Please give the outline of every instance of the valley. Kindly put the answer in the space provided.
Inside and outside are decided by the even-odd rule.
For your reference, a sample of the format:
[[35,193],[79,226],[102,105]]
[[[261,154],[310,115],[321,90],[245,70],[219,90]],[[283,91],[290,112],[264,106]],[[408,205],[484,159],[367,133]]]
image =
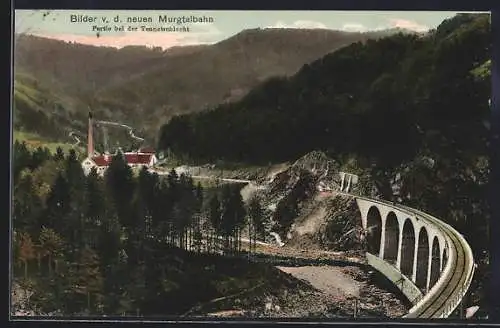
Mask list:
[[[17,35],[14,89],[13,202],[13,314],[24,315],[205,318],[209,317],[371,319],[404,317],[421,306],[434,317],[463,318],[466,308],[488,306],[487,278],[490,274],[488,245],[489,205],[485,198],[490,172],[488,153],[491,47],[489,15],[458,14],[426,33],[388,30],[359,33],[317,29],[246,29],[217,43],[167,49],[130,46],[119,48],[89,46],[30,35]],[[139,163],[139,154],[154,158],[153,162]]]
[[[220,103],[234,101],[241,98],[254,86],[272,76],[284,76],[292,74],[304,64],[320,57],[329,52],[351,43],[379,37],[392,32],[360,33],[320,30],[257,30],[245,30],[228,39],[212,45],[177,47],[165,50],[135,46],[130,46],[120,49],[73,44],[29,35],[16,36],[15,59],[15,89],[19,91],[27,79],[37,93],[49,88],[48,100],[39,99],[37,95],[27,104],[20,93],[15,92],[14,105],[18,107],[18,128],[47,137],[55,137],[64,143],[70,130],[82,130],[89,107],[103,120],[119,121],[124,124],[138,123],[142,133],[151,144],[155,144],[159,127],[175,115],[206,110]],[[51,130],[35,127],[30,120],[38,115],[49,123]],[[58,109],[51,113],[39,110],[33,103],[43,102],[45,107]],[[78,60],[81,64],[74,67],[74,60]],[[241,66],[248,67],[246,71],[239,70]]]

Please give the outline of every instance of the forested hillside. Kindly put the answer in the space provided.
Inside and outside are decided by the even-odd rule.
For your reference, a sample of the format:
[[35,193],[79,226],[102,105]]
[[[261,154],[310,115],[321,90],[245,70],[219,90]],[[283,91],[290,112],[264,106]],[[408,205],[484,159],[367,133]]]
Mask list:
[[[274,77],[259,85],[240,101],[221,105],[209,112],[177,117],[161,131],[160,148],[191,155],[195,159],[210,159],[222,157],[228,160],[254,162],[281,161],[296,158],[313,149],[327,150],[335,156],[351,153],[383,163],[397,163],[412,156],[420,149],[442,152],[436,138],[444,137],[461,145],[462,152],[484,146],[484,121],[488,114],[489,81],[475,79],[474,71],[489,59],[490,37],[488,17],[460,16],[441,25],[436,32],[424,37],[403,34],[351,45],[304,66],[292,77]],[[478,138],[468,137],[473,130]]]
[[219,188],[205,189],[183,173],[179,177],[173,170],[167,177],[160,177],[143,169],[139,172],[132,170],[121,156],[115,156],[103,178],[94,169],[86,177],[74,149],[65,154],[60,147],[54,155],[43,146],[31,152],[23,142],[14,144],[13,233],[13,279],[19,290],[31,294],[29,300],[15,306],[12,311],[22,310],[39,315],[180,315],[195,306],[223,296],[238,293],[259,284],[258,296],[275,287],[286,288],[291,284],[304,288],[301,284],[268,265],[252,265],[246,260],[227,260],[215,254],[241,255],[241,231],[254,221],[246,216],[247,210],[241,198],[239,185],[224,185]]
[[[51,139],[63,142],[73,143],[73,139],[67,136],[70,131],[85,133],[89,108],[100,112],[99,107],[95,108],[95,95],[97,91],[105,86],[129,78],[138,71],[142,71],[145,66],[154,67],[155,63],[169,56],[170,52],[164,52],[158,49],[149,49],[145,47],[127,47],[120,49],[108,47],[98,47],[64,42],[56,40],[28,35],[20,35],[15,38],[14,53],[14,67],[15,71],[13,107],[14,113],[14,128],[18,131],[24,131],[39,135],[41,139]],[[121,114],[121,109],[117,109],[114,114],[118,119],[122,119]],[[106,115],[102,114],[102,119],[110,117]]]
[[[167,49],[130,46],[119,49],[71,43],[28,35],[18,35],[15,40],[15,82],[14,109],[17,123],[16,128],[64,141],[70,129],[84,130],[89,107],[93,109],[96,117],[132,125],[145,136],[154,139],[161,124],[168,121],[172,115],[202,110],[226,101],[239,99],[254,86],[270,76],[293,74],[304,64],[350,43],[378,37],[395,31],[368,33],[354,33],[323,30],[271,29],[245,31],[213,45],[186,46]],[[31,101],[27,103],[23,93],[28,80]],[[43,122],[42,127],[36,127],[39,121]],[[57,116],[57,123],[52,121]]]

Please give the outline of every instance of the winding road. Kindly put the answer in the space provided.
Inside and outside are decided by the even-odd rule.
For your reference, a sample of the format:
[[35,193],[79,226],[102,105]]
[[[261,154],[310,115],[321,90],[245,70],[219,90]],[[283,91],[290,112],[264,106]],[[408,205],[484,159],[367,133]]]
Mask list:
[[144,141],[144,138],[143,138],[136,136],[133,132],[133,128],[127,125],[115,122],[107,121],[99,121],[101,120],[94,122],[99,125],[103,125],[119,127],[123,128],[128,129],[129,133],[129,134],[132,138],[140,141]]
[[[240,179],[224,178],[219,178],[215,176],[192,175],[190,175],[190,176],[191,178],[196,179],[207,179],[218,180],[231,183],[239,183],[252,184],[257,185],[256,183],[251,180]],[[170,174],[170,171],[153,169],[148,170],[152,173],[155,173],[159,175],[166,175]],[[178,171],[178,174],[183,172]],[[190,172],[185,172],[188,173]]]
[[84,135],[79,132],[71,131],[68,135],[69,137],[74,139],[76,143],[72,144],[72,147],[76,147],[81,143],[81,139],[78,137]]

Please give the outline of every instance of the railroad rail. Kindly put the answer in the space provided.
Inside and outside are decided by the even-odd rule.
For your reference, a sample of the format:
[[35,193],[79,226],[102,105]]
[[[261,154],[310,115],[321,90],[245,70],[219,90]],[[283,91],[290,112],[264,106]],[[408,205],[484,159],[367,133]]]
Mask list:
[[447,318],[455,311],[462,301],[466,294],[470,286],[474,274],[475,266],[472,251],[469,245],[461,234],[452,227],[433,216],[424,212],[406,206],[385,201],[352,195],[353,197],[393,208],[405,213],[432,226],[440,232],[444,237],[446,241],[446,248],[448,252],[448,259],[443,269],[439,278],[435,284],[430,290],[419,299],[403,318]]

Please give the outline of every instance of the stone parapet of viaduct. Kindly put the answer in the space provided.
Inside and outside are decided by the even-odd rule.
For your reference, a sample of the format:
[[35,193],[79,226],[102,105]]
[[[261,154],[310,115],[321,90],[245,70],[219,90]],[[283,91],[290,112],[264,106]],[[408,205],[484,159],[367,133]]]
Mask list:
[[427,213],[398,204],[363,197],[355,196],[356,201],[361,214],[362,223],[368,248],[367,257],[368,263],[392,281],[414,305],[404,317],[411,318],[446,318],[457,308],[464,297],[470,285],[474,272],[474,262],[471,248],[461,234],[452,227]]

